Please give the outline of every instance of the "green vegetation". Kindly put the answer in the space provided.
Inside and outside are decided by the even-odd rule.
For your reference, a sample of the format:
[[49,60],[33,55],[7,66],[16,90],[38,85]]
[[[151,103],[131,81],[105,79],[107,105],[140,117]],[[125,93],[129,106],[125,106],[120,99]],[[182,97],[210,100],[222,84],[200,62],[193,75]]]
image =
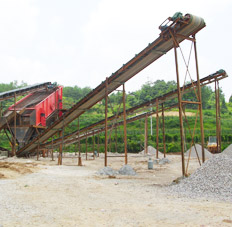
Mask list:
[[[134,106],[152,99],[172,91],[176,89],[176,82],[172,81],[166,82],[162,80],[158,80],[153,83],[149,82],[143,85],[140,90],[127,94],[127,99],[126,108],[130,108]],[[208,137],[216,134],[215,105],[215,95],[211,88],[205,85],[202,89],[204,123],[205,143],[207,143]],[[165,115],[165,135],[167,152],[180,152],[180,139],[179,118],[174,114]],[[222,136],[222,149],[228,146],[232,141],[232,98],[230,98],[229,103],[225,103],[225,98],[221,89],[220,91],[221,120]],[[144,118],[128,124],[127,126],[128,152],[137,152],[143,150],[144,140]],[[82,88],[75,86],[73,87],[64,87],[63,92],[63,107],[69,109],[83,97],[88,94],[92,89],[88,87]],[[100,120],[104,120],[105,105],[104,107],[105,100],[102,101],[83,114],[80,118],[80,128],[87,126]],[[116,147],[115,145],[117,141],[117,152],[123,152],[124,148],[123,139],[123,126],[118,127],[116,133],[115,129],[109,132],[110,136],[109,141],[109,150],[115,153]],[[122,112],[122,105],[120,105],[122,98],[122,92],[115,92],[110,95],[110,100],[108,106],[109,116],[116,114],[118,111],[118,107]],[[188,104],[186,107],[185,111],[193,114],[187,117],[190,128],[194,128],[197,111],[197,105]],[[153,135],[150,134],[151,125],[149,116],[148,127],[148,144],[156,148],[156,119],[154,116],[152,123],[153,131]],[[8,84],[0,84],[0,92],[9,90],[26,85],[23,81],[19,86],[17,82],[15,82]],[[98,145],[98,140],[100,143],[100,151],[104,152],[104,133],[100,133],[99,135],[95,135],[95,148],[97,151]],[[186,123],[185,124],[185,134],[186,150],[190,147],[192,139]],[[162,124],[160,117],[159,126],[159,150],[163,151]],[[77,120],[74,120],[65,130],[65,135],[77,129]],[[9,148],[9,143],[3,131],[2,131],[0,136],[1,136],[0,146]],[[195,142],[200,142],[200,131],[199,116],[194,137]],[[187,93],[183,96],[184,100],[196,101],[194,91]],[[87,138],[88,150],[92,152],[93,146],[93,137]],[[13,99],[2,102],[3,109],[6,108],[13,103]],[[75,145],[74,144],[64,148],[68,151],[75,151]],[[177,104],[177,99],[167,101],[166,105]],[[85,140],[81,140],[81,145],[82,151],[85,151]],[[178,109],[173,109],[172,112],[178,112]]]

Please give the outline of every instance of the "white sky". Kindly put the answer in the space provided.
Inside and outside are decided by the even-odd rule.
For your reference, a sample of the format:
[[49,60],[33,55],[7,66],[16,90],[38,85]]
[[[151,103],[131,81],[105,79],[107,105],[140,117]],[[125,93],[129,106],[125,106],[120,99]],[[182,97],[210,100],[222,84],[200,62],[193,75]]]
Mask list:
[[[0,83],[6,83],[16,80],[33,84],[46,81],[57,82],[63,85],[77,85],[81,87],[88,86],[94,88],[138,53],[158,37],[160,32],[158,27],[167,17],[172,16],[175,12],[180,11],[184,14],[190,13],[204,18],[207,26],[197,34],[197,41],[200,77],[204,77],[221,69],[225,69],[230,77],[221,81],[220,85],[225,93],[227,102],[232,93],[231,88],[232,80],[230,76],[232,69],[232,24],[231,20],[232,8],[232,0],[196,0],[192,1],[182,0],[167,0],[163,1],[151,0],[64,0],[0,0],[0,72],[1,78]],[[137,90],[147,81],[154,81],[158,79],[171,80],[176,80],[173,50],[169,52],[146,69],[137,75],[126,84],[127,91]],[[184,49],[189,50],[189,41],[185,41]]]

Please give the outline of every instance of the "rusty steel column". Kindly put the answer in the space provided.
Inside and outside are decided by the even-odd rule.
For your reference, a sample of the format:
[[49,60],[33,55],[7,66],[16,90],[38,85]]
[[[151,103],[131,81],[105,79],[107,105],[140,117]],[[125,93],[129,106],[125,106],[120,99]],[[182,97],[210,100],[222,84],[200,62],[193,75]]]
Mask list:
[[38,142],[37,149],[37,162],[39,159],[39,144]]
[[158,112],[159,114],[158,103],[158,99],[156,99],[156,159],[158,159],[159,144],[159,116]]
[[100,132],[98,132],[98,147],[97,145],[98,152],[98,156],[99,158],[100,148]]
[[148,153],[148,149],[147,151],[148,147],[148,117],[146,114],[145,121],[145,131],[144,135],[145,133],[144,144],[144,155]]
[[221,150],[221,118],[220,114],[221,116],[220,112],[221,114],[220,107],[220,94],[219,81],[217,81],[217,85],[218,89],[217,91],[218,93],[217,97],[218,95],[217,101],[218,99],[218,129],[219,143],[219,149],[218,151],[220,154]]
[[2,102],[0,100],[0,117],[2,117]]
[[16,152],[16,93],[14,93],[14,145],[12,155],[15,156]]
[[80,129],[79,120],[79,116],[78,119],[78,147],[79,157],[81,157],[81,150],[80,137]]
[[162,125],[163,139],[163,149],[164,157],[166,157],[166,146],[165,131],[165,125],[164,110],[164,106],[162,102]]
[[123,84],[123,112],[124,128],[124,146],[125,160],[125,164],[126,166],[128,162],[127,147],[127,129],[126,114],[126,99],[125,88],[125,84]]
[[106,78],[105,87],[105,162],[104,164],[106,168],[107,164],[107,157],[108,141],[108,137],[107,133],[108,125],[107,119],[108,109],[108,77]]
[[78,166],[82,166],[81,154],[81,150],[80,137],[80,127],[79,116],[78,118]]
[[87,161],[87,156],[88,156],[87,152],[88,152],[87,139],[87,130],[86,132],[85,145],[85,149],[86,153],[85,151],[86,155],[86,159]]
[[181,145],[181,149],[182,167],[182,175],[185,176],[185,167],[184,150],[184,139],[183,124],[182,107],[182,101],[180,85],[179,77],[178,60],[177,52],[177,48],[175,45],[174,47],[175,61],[176,69],[177,85],[178,97],[179,115],[180,129]]
[[53,151],[54,153],[53,142],[53,135],[52,137],[52,154],[51,152],[52,161],[54,161],[54,154]]
[[93,129],[93,159],[95,159],[95,152],[94,154],[95,148],[95,133]]
[[202,162],[205,162],[205,158],[204,145],[204,131],[203,120],[202,103],[201,90],[199,74],[198,61],[197,55],[197,51],[195,35],[193,36],[194,40],[194,45],[195,61],[196,67],[197,81],[198,97],[199,104],[200,116],[200,122],[201,134],[201,138],[202,154]]
[[216,116],[216,131],[217,145],[217,151],[219,151],[219,132],[218,134],[219,130],[218,115],[218,98],[217,85],[217,81],[215,81],[215,102]]
[[[62,148],[63,150],[62,142],[59,146],[59,152],[58,161],[58,165],[62,165]],[[64,130],[60,131],[59,132],[59,137],[62,137],[62,131]]]

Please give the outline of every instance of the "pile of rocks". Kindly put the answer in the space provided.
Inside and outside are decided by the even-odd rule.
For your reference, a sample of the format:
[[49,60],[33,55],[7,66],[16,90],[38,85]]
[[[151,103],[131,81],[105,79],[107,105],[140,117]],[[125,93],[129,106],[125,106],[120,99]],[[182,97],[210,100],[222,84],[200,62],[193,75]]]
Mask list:
[[176,193],[182,195],[193,198],[200,197],[210,198],[222,200],[232,201],[232,155],[225,155],[223,153],[212,156],[212,158],[208,160],[189,177],[184,179],[178,184],[170,186],[169,189],[172,193]]
[[104,167],[104,168],[99,170],[97,173],[100,175],[106,175],[110,176],[121,175],[128,175],[132,176],[136,175],[136,173],[132,167],[128,165],[125,165],[118,170],[120,171],[114,170],[110,167]]
[[159,159],[155,159],[154,161],[154,164],[162,165],[166,164],[169,164],[170,162],[171,161],[167,158],[163,158]]
[[119,171],[118,170],[119,174],[124,175],[132,175],[132,176],[136,175],[136,173],[132,167],[128,165],[123,165],[125,166],[121,167]]
[[[148,153],[146,154],[151,155],[156,155],[156,149],[154,147],[150,146],[147,147],[147,151]],[[159,150],[158,152],[158,156],[161,157],[163,157],[163,152],[162,154]],[[145,150],[142,151],[138,153],[144,155],[145,154]]]
[[223,152],[224,155],[232,155],[232,144],[230,144]]
[[[193,146],[188,150],[186,151],[185,156],[188,157],[191,150],[191,152],[190,157],[197,158],[197,154],[198,153],[199,158],[202,159],[202,146],[199,144],[195,144],[195,147]],[[214,155],[207,150],[208,149],[204,149],[205,157],[207,159],[211,158]],[[194,148],[196,147],[196,149]],[[195,152],[197,151],[197,153]]]
[[111,167],[105,167],[101,169],[98,171],[99,176],[100,175],[104,175],[113,176],[118,175],[118,171],[113,170]]

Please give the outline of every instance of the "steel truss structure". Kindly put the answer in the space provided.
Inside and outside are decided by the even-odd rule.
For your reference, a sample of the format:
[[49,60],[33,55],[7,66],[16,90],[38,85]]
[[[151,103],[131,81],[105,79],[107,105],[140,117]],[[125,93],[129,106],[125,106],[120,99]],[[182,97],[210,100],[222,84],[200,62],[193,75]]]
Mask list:
[[[171,105],[166,103],[167,101],[174,100],[178,97],[178,90],[173,91],[138,105],[131,108],[125,111],[119,112],[116,114],[83,128],[79,129],[73,132],[69,134],[46,143],[40,145],[48,149],[52,149],[59,146],[63,143],[65,147],[74,143],[78,143],[79,151],[79,157],[80,155],[80,140],[82,140],[92,136],[99,135],[99,133],[110,131],[110,136],[105,135],[105,154],[105,166],[107,166],[107,158],[112,156],[107,156],[108,146],[108,141],[111,135],[113,129],[117,130],[117,127],[124,125],[124,142],[127,141],[125,130],[125,123],[127,124],[134,121],[145,118],[145,139],[144,144],[145,153],[147,153],[147,118],[155,114],[156,116],[156,158],[158,158],[159,142],[159,113],[161,113],[162,123],[162,134],[163,140],[164,158],[166,153],[165,130],[165,123],[164,112],[173,108],[179,107],[178,103]],[[201,79],[200,84],[201,87],[205,86],[211,83],[214,83],[218,85],[219,81],[227,77],[227,74],[224,70],[220,70],[215,73]],[[179,88],[183,94],[190,92],[197,88],[197,81],[187,84],[183,87]],[[189,126],[187,118],[185,113],[184,108],[188,103],[183,100],[183,115],[187,128],[190,132],[192,140],[191,145],[195,146],[194,139],[194,131],[192,132]],[[127,152],[126,148],[125,143],[124,144],[125,149],[124,153],[125,161],[125,165],[127,162]],[[185,173],[187,173],[190,157],[189,155],[187,163],[187,167]],[[218,131],[219,126],[217,122],[216,126]],[[123,95],[122,103],[125,103]],[[196,114],[196,119],[198,118],[199,114]],[[200,165],[201,163],[199,156],[198,158]],[[216,102],[219,103],[219,96]],[[125,89],[123,89],[123,94],[125,94]],[[128,117],[125,122],[125,116]],[[93,152],[95,149],[93,144],[93,146]],[[107,117],[107,112],[104,116]],[[152,106],[154,109],[150,110]],[[196,148],[195,151],[198,155]]]
[[[78,141],[79,155],[80,159],[80,140],[89,136],[104,131],[105,133],[105,167],[107,164],[108,137],[108,130],[120,124],[124,124],[124,143],[125,163],[127,163],[127,151],[126,124],[136,119],[156,113],[158,123],[159,112],[162,112],[163,126],[163,135],[165,135],[164,128],[164,111],[171,108],[164,106],[164,102],[169,98],[173,99],[178,96],[178,101],[176,105],[179,109],[182,167],[182,174],[185,175],[184,146],[184,129],[183,124],[186,117],[184,113],[184,106],[190,104],[194,104],[198,105],[201,129],[202,161],[205,162],[204,151],[204,136],[202,111],[201,86],[212,81],[218,81],[212,76],[201,83],[199,74],[198,65],[196,39],[195,34],[205,27],[205,23],[202,18],[189,14],[183,15],[178,13],[164,21],[160,26],[161,32],[158,38],[151,43],[143,50],[108,78],[72,107],[50,126],[23,147],[16,152],[17,156],[26,156],[30,154],[38,153],[39,150],[50,143],[45,143],[56,134],[59,134],[59,139],[54,142],[52,138],[52,147],[59,144],[60,149],[59,164],[62,164],[62,151],[65,143],[68,144]],[[177,90],[155,99],[145,104],[141,104],[142,108],[155,107],[154,111],[149,112],[135,116],[127,119],[128,113],[135,113],[140,108],[137,106],[126,111],[125,104],[126,100],[125,93],[125,82],[172,49],[174,50],[176,70]],[[98,122],[84,129],[80,129],[78,120],[78,130],[71,135],[64,135],[64,128],[71,122],[78,118],[87,110],[103,99],[105,99],[105,119],[100,123]],[[193,83],[189,70],[189,61],[185,61],[186,68],[185,83],[187,74],[190,78],[191,84],[180,86],[180,77],[178,61],[178,50],[182,51],[180,47],[180,43],[185,40],[192,42],[194,48],[196,75],[196,81]],[[123,85],[123,111],[115,117],[115,116],[108,117],[108,95]],[[183,95],[190,87],[193,88],[196,95],[197,101],[183,100]],[[109,124],[108,122],[121,116],[123,116],[123,121]],[[224,78],[226,74],[223,71],[219,77]],[[159,145],[157,140],[157,150],[158,151]],[[156,131],[158,135],[159,130],[157,127]],[[220,119],[218,112],[218,120]],[[190,132],[194,134],[194,130]],[[100,126],[104,124],[104,127]]]

